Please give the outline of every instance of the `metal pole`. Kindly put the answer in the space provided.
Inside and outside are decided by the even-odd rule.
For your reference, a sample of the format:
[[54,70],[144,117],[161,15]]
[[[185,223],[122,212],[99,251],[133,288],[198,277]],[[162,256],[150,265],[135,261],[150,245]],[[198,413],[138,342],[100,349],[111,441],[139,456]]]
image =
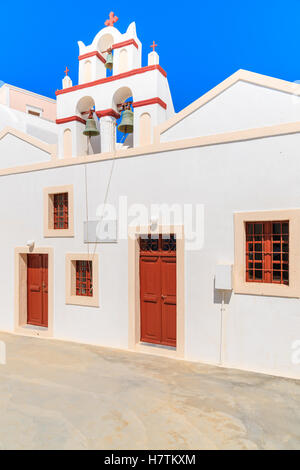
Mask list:
[[220,312],[221,310],[220,329],[220,343],[219,360],[219,364],[222,365],[223,361],[223,317],[225,309],[225,292],[226,291],[222,290],[222,298],[221,307]]

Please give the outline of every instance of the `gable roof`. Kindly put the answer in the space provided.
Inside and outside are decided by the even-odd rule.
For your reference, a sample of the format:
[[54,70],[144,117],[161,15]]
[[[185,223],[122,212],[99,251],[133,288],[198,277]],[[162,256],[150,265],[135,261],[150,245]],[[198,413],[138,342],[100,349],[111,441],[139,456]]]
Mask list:
[[239,81],[242,81],[279,91],[291,94],[300,95],[300,84],[279,79],[241,69],[240,69],[222,82],[195,101],[163,123],[157,126],[155,130],[155,142],[158,143],[162,134],[169,129],[203,106]]
[[0,141],[7,135],[9,134],[14,136],[45,152],[49,154],[51,158],[51,160],[56,158],[57,148],[57,146],[52,144],[48,144],[34,137],[24,133],[24,132],[18,130],[11,127],[6,127],[0,131]]

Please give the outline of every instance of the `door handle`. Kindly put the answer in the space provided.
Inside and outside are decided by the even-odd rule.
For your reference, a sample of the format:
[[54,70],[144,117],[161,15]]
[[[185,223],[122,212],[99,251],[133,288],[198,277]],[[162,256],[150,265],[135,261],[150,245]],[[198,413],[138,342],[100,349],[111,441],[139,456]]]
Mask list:
[[162,295],[161,296],[162,300],[165,300],[167,297],[168,296]]
[[42,288],[45,289],[46,285],[44,281],[42,284]]

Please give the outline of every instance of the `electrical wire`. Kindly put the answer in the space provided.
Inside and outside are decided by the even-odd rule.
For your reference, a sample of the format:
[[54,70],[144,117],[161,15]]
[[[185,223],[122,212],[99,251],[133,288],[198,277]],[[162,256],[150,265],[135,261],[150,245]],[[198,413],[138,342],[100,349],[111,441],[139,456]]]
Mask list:
[[[112,123],[113,127],[113,155],[111,168],[107,185],[104,199],[103,204],[103,210],[104,208],[107,203],[108,196],[113,173],[115,165],[116,159],[117,148],[116,147],[116,123]],[[92,257],[92,261],[93,261],[97,250],[97,246],[98,244],[99,243],[95,242],[94,247],[94,249]],[[97,223],[101,224],[103,220],[104,212],[104,209],[101,218],[99,222]],[[124,141],[127,134],[124,134]]]
[[[88,236],[88,224],[89,220],[88,207],[88,187],[87,168],[87,163],[85,160],[84,169],[84,174],[85,192],[85,196],[86,216],[86,222],[87,238]],[[86,157],[88,157],[89,153],[90,139],[89,135],[87,138],[87,153]],[[87,243],[87,248],[88,256],[89,258],[89,243]]]
[[[113,129],[113,152],[112,163],[108,181],[107,185],[104,199],[103,204],[103,209],[107,203],[108,196],[115,165],[116,159],[117,148],[116,147],[116,123],[112,123]],[[87,166],[87,162],[85,162],[84,167],[85,167],[84,172],[85,196],[86,213],[87,235],[88,237],[88,225],[89,221],[88,204],[88,185]],[[95,254],[96,254],[98,242],[94,242],[94,248],[91,261],[94,261]],[[87,156],[89,155],[90,137],[87,137]],[[128,135],[129,134],[124,134],[123,139],[122,137],[121,143],[124,143]],[[89,242],[87,244],[88,257],[90,257]],[[101,224],[103,219],[104,211],[103,212],[102,217],[99,222]]]

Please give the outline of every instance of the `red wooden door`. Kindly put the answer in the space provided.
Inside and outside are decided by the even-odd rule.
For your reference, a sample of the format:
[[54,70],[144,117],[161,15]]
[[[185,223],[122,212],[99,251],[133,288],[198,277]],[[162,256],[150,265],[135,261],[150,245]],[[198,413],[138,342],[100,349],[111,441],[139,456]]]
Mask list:
[[161,289],[160,256],[141,256],[140,261],[140,275],[141,309],[141,341],[153,343],[161,343]]
[[44,254],[28,254],[27,257],[27,323],[33,325],[45,327],[48,327],[48,255]]
[[162,344],[176,347],[176,257],[161,257],[161,288],[162,296],[161,294],[162,304]]
[[141,316],[141,341],[146,342],[176,347],[176,241],[174,237],[163,239],[161,235],[157,240],[149,238],[140,240],[140,294]]

